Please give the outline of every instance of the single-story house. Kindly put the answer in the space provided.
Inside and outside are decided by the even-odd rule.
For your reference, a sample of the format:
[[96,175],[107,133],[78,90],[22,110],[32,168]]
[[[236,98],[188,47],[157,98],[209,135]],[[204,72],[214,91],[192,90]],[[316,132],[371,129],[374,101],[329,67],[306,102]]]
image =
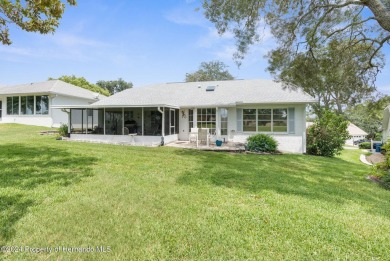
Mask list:
[[59,80],[50,80],[43,82],[0,87],[0,123],[17,123],[29,125],[52,127],[58,127],[63,123],[68,124],[68,116],[66,112],[59,110],[53,110],[51,106],[60,105],[89,105],[97,101],[104,96]]
[[386,142],[390,137],[390,105],[386,107],[383,112],[383,116],[382,129],[383,127],[382,134],[383,139],[382,137],[383,142]]
[[292,91],[283,89],[281,84],[270,80],[233,80],[231,81],[189,82],[155,84],[143,87],[129,89],[103,99],[87,106],[65,105],[55,107],[69,112],[69,130],[71,139],[95,141],[124,142],[133,142],[140,144],[180,141],[188,141],[191,128],[208,128],[213,136],[226,141],[245,142],[248,136],[258,133],[264,133],[272,135],[279,143],[279,150],[294,153],[304,153],[306,149],[306,108],[307,104],[316,102],[314,98],[301,91]]

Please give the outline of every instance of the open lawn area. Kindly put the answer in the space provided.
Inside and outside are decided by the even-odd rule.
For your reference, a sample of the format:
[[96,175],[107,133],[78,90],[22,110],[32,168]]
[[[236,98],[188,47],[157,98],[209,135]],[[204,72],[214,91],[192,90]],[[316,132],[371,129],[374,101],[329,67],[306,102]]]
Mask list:
[[[353,260],[390,260],[390,192],[366,180],[370,167],[358,162],[360,150],[346,150],[339,158],[325,158],[302,155],[262,155],[207,152],[162,147],[156,148],[123,146],[57,141],[54,136],[40,136],[39,131],[46,128],[18,125],[0,124],[0,246],[23,246],[23,252],[0,254],[0,259],[47,260],[173,260],[210,259],[215,260],[279,259],[299,260],[312,259],[325,260],[343,259]],[[53,252],[31,253],[24,247],[51,247]],[[70,247],[93,247],[94,253],[68,252]],[[96,246],[103,246],[107,252],[97,252]],[[55,247],[61,247],[60,252],[55,252]]]

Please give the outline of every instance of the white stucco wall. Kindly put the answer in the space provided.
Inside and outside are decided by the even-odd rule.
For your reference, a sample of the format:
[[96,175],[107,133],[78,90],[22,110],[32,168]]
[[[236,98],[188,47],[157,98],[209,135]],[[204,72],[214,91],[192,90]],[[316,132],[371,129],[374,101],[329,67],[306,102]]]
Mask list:
[[[237,120],[237,109],[259,109],[264,108],[268,109],[285,108],[294,108],[294,121],[295,129],[294,133],[267,133],[274,137],[279,143],[278,149],[283,152],[296,153],[306,153],[306,106],[299,104],[282,104],[278,105],[272,104],[261,104],[256,105],[248,105],[236,107],[228,107],[228,136],[220,136],[217,138],[225,138],[230,141],[245,143],[247,138],[251,135],[256,134],[255,132],[248,132],[238,131]],[[188,140],[188,120],[180,119],[179,125],[180,131],[179,136],[179,140]],[[217,113],[217,119],[216,126],[219,127],[220,125],[218,121],[220,120],[219,113]],[[188,115],[188,109],[186,109],[186,115]],[[193,109],[196,111],[197,107]]]
[[[180,109],[179,112],[179,133],[178,138],[181,140],[188,140],[189,138],[189,109]],[[185,117],[183,117],[183,113],[181,112],[184,112]]]
[[[304,151],[303,137],[298,135],[271,135],[273,134],[269,135],[272,136],[278,143],[278,150],[282,152],[291,153],[303,153]],[[245,134],[241,133],[234,136],[233,142],[237,142],[246,143],[247,138],[252,135],[255,135],[253,134]]]
[[[279,143],[278,148],[281,152],[298,153],[306,153],[306,106],[304,105],[287,104],[275,105],[269,104],[271,105],[260,105],[244,106],[238,107],[244,109],[252,109],[265,108],[269,109],[282,108],[294,108],[295,110],[294,121],[295,119],[295,134],[279,134],[267,133],[274,137]],[[248,133],[244,132],[237,132],[237,108],[229,108],[228,123],[229,140],[236,142],[246,142],[247,137],[257,133],[251,132]]]
[[[92,142],[111,143],[115,144],[116,143],[130,143],[134,142],[134,145],[147,146],[158,146],[161,142],[161,136],[145,136],[137,135],[133,137],[125,135],[103,135],[81,134],[71,134],[71,140],[87,141]],[[174,141],[178,140],[178,135],[177,134],[173,135],[169,135],[164,137],[164,143],[167,144]]]
[[[68,117],[66,113],[58,109],[52,109],[51,106],[54,105],[86,105],[91,103],[94,101],[81,98],[59,95],[55,95],[42,93],[40,94],[29,94],[38,96],[41,95],[49,95],[49,115],[7,115],[6,110],[7,107],[6,102],[6,96],[0,96],[0,100],[2,100],[2,114],[1,123],[16,123],[30,125],[50,127],[59,127],[63,123],[68,123]],[[27,94],[20,96],[29,96]],[[11,95],[14,96],[19,96],[17,95]]]

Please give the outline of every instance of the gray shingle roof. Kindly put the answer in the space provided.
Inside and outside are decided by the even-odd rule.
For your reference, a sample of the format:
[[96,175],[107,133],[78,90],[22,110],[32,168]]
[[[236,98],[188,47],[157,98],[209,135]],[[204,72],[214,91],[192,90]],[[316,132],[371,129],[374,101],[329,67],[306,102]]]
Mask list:
[[[49,81],[27,84],[16,85],[10,86],[4,86],[0,87],[0,95],[16,95],[44,93],[60,94],[63,95],[88,99],[92,100],[96,100],[96,93],[80,87],[64,82],[60,80],[49,80]],[[101,98],[106,96],[100,94]]]
[[[116,106],[142,106],[165,105],[171,105],[181,107],[223,106],[233,106],[237,104],[263,104],[286,103],[312,103],[317,101],[314,98],[301,91],[296,91],[284,90],[281,84],[270,80],[233,80],[230,81],[196,82],[155,84],[137,88],[128,89],[109,97],[100,100],[92,105],[93,107]],[[207,86],[215,86],[215,91],[206,91]]]

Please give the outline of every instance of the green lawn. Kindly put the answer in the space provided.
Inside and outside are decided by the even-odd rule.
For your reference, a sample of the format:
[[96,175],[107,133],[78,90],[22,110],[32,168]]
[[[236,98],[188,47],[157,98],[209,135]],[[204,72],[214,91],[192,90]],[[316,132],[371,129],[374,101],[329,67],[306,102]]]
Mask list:
[[[45,128],[16,125],[0,124],[0,245],[39,247],[52,247],[53,253],[0,253],[0,259],[33,260],[154,260],[211,259],[215,260],[274,259],[302,260],[309,259],[329,260],[340,259],[357,260],[390,259],[390,192],[364,179],[370,169],[358,161],[359,150],[346,150],[342,156],[333,159],[300,155],[253,155],[205,152],[164,147],[155,148],[135,147],[56,141],[54,136],[42,136],[37,133]],[[111,252],[76,253],[54,252],[57,246],[72,247],[86,247],[106,246]]]

